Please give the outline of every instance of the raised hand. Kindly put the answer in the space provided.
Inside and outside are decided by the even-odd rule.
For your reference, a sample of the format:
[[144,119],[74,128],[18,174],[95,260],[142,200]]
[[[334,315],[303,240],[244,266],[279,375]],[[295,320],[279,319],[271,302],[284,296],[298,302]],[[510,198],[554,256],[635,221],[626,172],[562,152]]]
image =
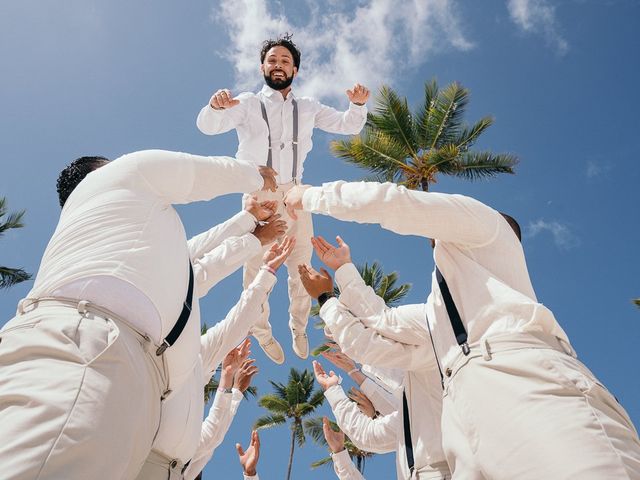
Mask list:
[[290,254],[295,246],[296,241],[295,237],[285,236],[280,243],[276,243],[263,255],[263,265],[264,265],[275,271],[282,265]]
[[322,293],[331,292],[333,291],[333,280],[330,274],[323,268],[320,269],[321,273],[318,272],[308,265],[298,265],[298,271],[303,285],[308,294],[313,298],[317,299]]
[[236,444],[236,448],[239,458],[240,463],[246,476],[256,476],[256,467],[259,459],[260,449],[260,442],[258,434],[256,430],[253,430],[251,436],[250,445],[245,452],[239,443]]
[[295,212],[302,209],[302,200],[304,193],[310,186],[308,185],[296,185],[289,190],[285,195],[283,202],[286,208],[287,213],[292,219],[297,220],[298,218]]
[[269,244],[278,238],[282,237],[286,233],[287,227],[286,222],[280,219],[281,215],[278,213],[267,218],[264,224],[256,226],[252,234],[260,241],[263,246]]
[[269,190],[275,192],[277,189],[277,183],[276,178],[277,172],[273,168],[265,166],[259,166],[258,168],[259,172],[263,178],[263,185],[262,190]]
[[313,362],[313,367],[316,380],[323,390],[327,391],[326,390],[331,387],[340,384],[340,377],[336,375],[333,371],[330,371],[328,375],[323,368],[320,363],[314,360]]
[[339,351],[324,351],[321,355],[330,362],[337,367],[346,372],[348,372],[356,368],[356,364],[353,360],[343,353]]
[[370,95],[370,91],[364,86],[358,83],[356,83],[352,89],[346,91],[346,94],[350,101],[351,102],[357,105],[364,105],[367,101]]
[[231,350],[224,358],[222,364],[222,368],[224,372],[233,376],[238,370],[248,357],[250,353],[251,340],[247,337],[241,344]]
[[350,399],[354,401],[357,405],[359,410],[364,414],[371,418],[374,418],[376,414],[376,410],[372,403],[366,395],[362,392],[354,387],[352,387],[348,395]]
[[240,103],[240,101],[233,97],[229,89],[220,89],[215,92],[211,98],[209,103],[211,107],[215,110],[222,110],[234,107]]
[[317,237],[312,237],[311,242],[314,248],[315,253],[324,264],[335,271],[343,265],[351,262],[350,248],[339,236],[335,237],[339,247],[334,246],[325,240],[321,235]]
[[268,201],[260,202],[253,196],[249,196],[245,202],[244,209],[255,217],[257,221],[264,221],[275,214],[277,209],[277,201]]
[[253,377],[255,375],[259,372],[258,368],[255,364],[255,359],[246,359],[242,364],[236,373],[234,380],[233,387],[240,391],[244,393],[250,385]]
[[344,450],[345,435],[341,430],[335,431],[333,430],[329,421],[327,417],[323,417],[323,433],[329,447],[332,453],[338,453]]

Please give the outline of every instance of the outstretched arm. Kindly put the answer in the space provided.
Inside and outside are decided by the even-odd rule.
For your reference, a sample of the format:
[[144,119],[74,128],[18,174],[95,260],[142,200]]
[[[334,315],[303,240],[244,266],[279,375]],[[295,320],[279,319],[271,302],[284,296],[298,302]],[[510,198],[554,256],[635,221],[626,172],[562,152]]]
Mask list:
[[321,187],[298,186],[290,190],[284,200],[289,212],[302,209],[308,212],[329,215],[340,220],[379,224],[384,228],[402,235],[415,235],[472,247],[482,246],[492,241],[498,233],[501,220],[499,213],[478,201],[467,196],[415,191],[390,183],[336,181],[325,184]]
[[348,110],[343,113],[331,107],[317,103],[318,110],[315,119],[315,126],[325,131],[332,133],[352,135],[358,134],[365,125],[367,117],[367,109],[365,105],[369,97],[369,89],[357,83],[354,87],[346,92],[350,102]]
[[223,133],[233,129],[242,124],[246,121],[248,106],[246,100],[241,102],[238,98],[233,97],[232,93],[227,89],[220,89],[213,94],[208,104],[203,107],[199,113],[196,122],[198,128],[203,134],[212,135]]
[[364,480],[364,478],[350,459],[348,452],[345,447],[345,434],[341,431],[334,431],[331,426],[327,418],[323,416],[323,433],[331,451],[331,455],[334,465],[334,471],[340,480]]

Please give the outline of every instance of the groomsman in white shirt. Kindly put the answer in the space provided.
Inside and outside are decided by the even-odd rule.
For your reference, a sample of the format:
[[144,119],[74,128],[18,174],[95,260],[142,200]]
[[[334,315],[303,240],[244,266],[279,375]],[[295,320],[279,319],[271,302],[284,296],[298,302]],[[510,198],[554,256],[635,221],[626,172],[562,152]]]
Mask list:
[[[300,67],[300,52],[288,35],[274,40],[264,41],[260,54],[260,69],[266,83],[259,93],[244,92],[235,97],[228,89],[217,90],[197,116],[197,125],[201,132],[210,136],[236,129],[239,142],[236,158],[259,165],[273,167],[277,172],[278,189],[274,192],[254,192],[259,201],[277,200],[282,218],[289,220],[282,206],[282,199],[290,188],[301,181],[306,157],[312,147],[312,135],[315,127],[330,133],[351,135],[358,134],[365,124],[367,116],[366,104],[370,91],[359,83],[346,93],[350,103],[348,110],[341,112],[308,97],[297,97],[292,90],[292,83]],[[289,300],[289,325],[292,335],[292,348],[299,357],[306,358],[309,350],[306,329],[311,302],[299,280],[297,265],[310,262],[312,250],[308,240],[313,234],[311,215],[301,214],[298,222],[290,222],[287,234],[297,239],[296,248],[287,261]],[[284,361],[284,353],[278,341],[273,337],[269,317],[269,307],[265,305],[263,316],[253,328],[252,333],[269,358],[281,365]],[[249,285],[257,273],[261,263],[261,255],[257,255],[245,265],[243,282],[245,287]]]
[[[403,235],[416,235],[435,240],[433,253],[436,266],[432,276],[431,292],[425,305],[422,325],[415,325],[422,332],[425,324],[433,342],[431,360],[441,371],[443,397],[442,430],[444,451],[454,476],[462,469],[468,479],[535,479],[546,478],[619,479],[640,478],[640,440],[633,424],[620,404],[579,360],[566,335],[550,310],[538,301],[530,280],[516,221],[473,199],[460,195],[413,191],[392,183],[357,182],[351,183],[339,181],[316,187],[299,187],[290,191],[285,201],[294,218],[299,209],[363,223],[379,223],[382,227]],[[414,344],[417,337],[394,308],[368,320],[383,335],[409,345]],[[335,299],[328,298],[320,313],[332,333],[343,340],[350,337],[350,326],[358,326],[350,312]],[[331,247],[321,256],[335,257],[337,249]],[[331,292],[333,286],[328,283],[325,292]]]

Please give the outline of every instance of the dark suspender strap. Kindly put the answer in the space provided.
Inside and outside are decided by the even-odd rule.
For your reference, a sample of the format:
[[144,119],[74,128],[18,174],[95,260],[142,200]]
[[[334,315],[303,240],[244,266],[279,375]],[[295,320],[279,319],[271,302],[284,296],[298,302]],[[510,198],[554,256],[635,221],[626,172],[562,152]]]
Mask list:
[[460,345],[465,356],[469,354],[470,350],[467,341],[468,337],[467,332],[462,321],[457,308],[454,302],[447,284],[437,265],[436,268],[436,277],[446,308],[458,345]]
[[264,102],[262,100],[260,101],[261,107],[262,116],[267,126],[268,132],[268,146],[267,167],[271,168],[273,162],[272,157],[272,153],[271,136],[270,127]]
[[403,416],[404,438],[405,447],[407,462],[409,469],[410,473],[412,473],[414,466],[414,461],[412,441],[410,425],[408,404],[405,392],[403,389]]
[[297,101],[292,97],[293,115],[293,136],[292,143],[293,159],[292,174],[292,178],[294,182],[297,180],[298,154],[298,108]]
[[160,346],[156,351],[156,355],[160,355],[169,347],[175,343],[184,329],[191,314],[193,294],[194,278],[193,269],[189,260],[189,279],[187,295],[183,303],[183,307],[178,319],[175,324]]

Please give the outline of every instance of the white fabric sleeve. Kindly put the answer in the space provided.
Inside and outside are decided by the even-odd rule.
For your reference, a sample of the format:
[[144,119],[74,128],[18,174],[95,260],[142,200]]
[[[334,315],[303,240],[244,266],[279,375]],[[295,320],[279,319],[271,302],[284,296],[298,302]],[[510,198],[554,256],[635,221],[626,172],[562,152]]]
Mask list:
[[196,259],[192,258],[192,262],[197,293],[200,298],[206,295],[213,286],[234,272],[250,259],[260,254],[262,250],[262,246],[259,240],[250,232],[240,237],[234,237],[228,238],[211,251]]
[[356,403],[348,398],[341,387],[337,385],[326,390],[324,394],[330,405],[339,427],[349,438],[358,449],[374,453],[388,453],[396,450],[398,439],[397,423],[391,415],[379,417],[375,419],[368,417],[359,410]]
[[351,459],[346,449],[331,455],[333,461],[334,471],[340,480],[365,480],[362,474],[358,470]]
[[430,341],[426,320],[426,306],[422,304],[413,304],[396,307],[388,307],[383,299],[377,295],[371,287],[366,285],[357,269],[351,262],[340,267],[335,273],[336,284],[340,290],[340,302],[344,305],[368,327],[375,329],[388,338],[408,344],[420,345]]
[[[263,179],[255,165],[229,157],[206,157],[183,153],[158,150],[147,150],[123,156],[113,162],[132,162],[135,166],[135,172],[140,179],[144,181],[152,192],[167,204],[183,204],[198,201],[210,200],[219,196],[232,193],[249,193],[261,189],[263,185]],[[135,183],[135,178],[128,180]]]
[[476,200],[466,196],[416,191],[391,183],[361,182],[351,182],[338,181],[324,184],[320,187],[310,187],[303,194],[303,209],[309,212],[329,215],[339,220],[379,224],[386,229],[402,235],[415,235],[472,247],[479,247],[491,242],[499,232],[500,216],[496,211]]
[[330,133],[351,135],[355,135],[359,133],[365,125],[367,117],[367,106],[360,106],[350,103],[348,110],[343,112],[337,110],[331,107],[322,104],[316,101],[317,112],[315,116],[315,127]]
[[389,415],[397,411],[399,407],[398,399],[391,393],[386,390],[371,379],[367,377],[360,386],[360,390],[368,397],[377,411],[383,415]]
[[185,480],[193,480],[209,461],[213,455],[214,451],[222,442],[229,428],[234,416],[231,408],[232,400],[232,394],[216,392],[213,403],[205,420],[203,421],[201,431],[201,437],[195,453],[184,474]]
[[374,329],[366,326],[335,298],[330,298],[323,306],[320,311],[320,316],[325,322],[334,339],[345,354],[357,362],[384,367],[408,370],[416,370],[426,368],[436,368],[435,358],[430,344],[416,345],[411,345],[387,338]]
[[214,110],[208,102],[200,111],[197,117],[196,122],[197,127],[203,134],[212,135],[223,133],[229,131],[246,122],[248,106],[242,95],[240,104],[234,106],[223,110]]
[[239,300],[234,307],[230,310],[225,319],[219,322],[207,330],[206,334],[201,336],[201,354],[204,374],[203,385],[207,383],[213,373],[226,354],[235,347],[245,338],[253,324],[262,312],[262,304],[268,300],[268,296],[276,281],[276,276],[261,268],[254,280],[242,293]]
[[243,480],[259,480],[259,474],[258,476],[257,472],[255,476],[250,476],[243,474]]
[[239,237],[253,231],[256,224],[256,220],[254,216],[246,210],[242,210],[227,220],[215,226],[210,229],[195,236],[188,240],[189,255],[192,260],[196,259],[220,245],[223,241],[231,237]]

